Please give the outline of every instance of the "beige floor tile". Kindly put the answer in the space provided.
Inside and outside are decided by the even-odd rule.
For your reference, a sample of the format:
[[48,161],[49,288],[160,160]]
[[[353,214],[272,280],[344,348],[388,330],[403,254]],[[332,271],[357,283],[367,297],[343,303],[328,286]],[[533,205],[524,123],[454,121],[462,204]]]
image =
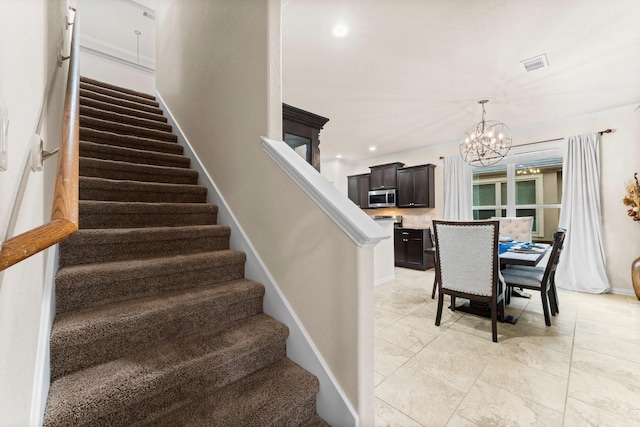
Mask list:
[[567,383],[567,378],[562,378],[539,370],[522,363],[501,357],[497,357],[489,362],[480,376],[477,382],[483,382],[490,386],[503,389],[540,404],[559,412],[564,412]]
[[426,346],[431,341],[437,337],[424,329],[414,328],[396,323],[388,327],[382,329],[376,332],[376,339],[380,339],[401,347],[414,353],[416,353]]
[[564,420],[564,427],[640,427],[640,419],[631,417],[627,414],[616,413],[610,412],[574,399],[568,398]]
[[427,426],[444,426],[464,397],[465,393],[436,378],[432,378],[418,370],[409,368],[405,365],[390,376],[376,388],[376,396],[422,425]]
[[571,353],[573,346],[573,336],[562,334],[550,328],[539,328],[533,327],[525,323],[518,323],[509,330],[505,331],[506,338],[501,342],[512,341],[525,341],[557,351],[565,353]]
[[578,369],[585,372],[589,372],[612,380],[630,384],[636,386],[640,386],[640,362],[635,362],[581,348],[577,348],[573,350],[572,369]]
[[542,372],[546,372],[566,379],[569,374],[571,355],[570,353],[557,351],[543,345],[538,345],[527,340],[519,339],[505,339],[501,344],[499,350],[499,355],[505,359],[521,363]]
[[574,346],[578,348],[582,348],[636,362],[640,362],[640,344],[625,341],[621,339],[610,336],[599,335],[581,330],[577,330],[575,334]]
[[617,325],[613,328],[610,323],[595,320],[593,319],[588,318],[584,319],[579,319],[576,323],[576,330],[623,340],[633,343],[640,344],[640,320],[631,328]]
[[376,427],[422,427],[422,425],[416,422],[401,412],[377,398],[376,403],[376,415],[375,422]]
[[375,339],[374,362],[374,370],[386,377],[391,374],[415,355],[415,352],[406,349],[399,346],[380,339]]
[[457,414],[453,414],[446,426],[447,427],[482,427],[465,418],[462,417]]
[[386,377],[378,372],[374,371],[374,382],[375,386],[379,385]]
[[[466,333],[492,342],[492,329],[491,320],[492,319],[470,314],[464,314],[461,318],[452,325],[451,329]],[[497,328],[498,342],[504,339],[506,332],[511,329],[513,325],[497,321]]]
[[478,382],[473,386],[456,411],[456,414],[475,423],[480,426],[494,426],[517,427],[533,426],[540,427],[560,427],[562,423],[562,413],[507,391],[486,384],[482,382]]
[[484,337],[477,337],[462,331],[454,330],[450,328],[439,335],[430,345],[430,347],[454,353],[467,358],[471,357],[481,363],[486,363],[497,354],[499,345]]
[[418,353],[405,364],[406,367],[429,377],[437,379],[463,392],[467,392],[485,368],[486,363],[467,356],[463,356],[431,346],[428,346]]
[[424,329],[434,334],[439,334],[446,329],[453,325],[456,321],[462,317],[462,313],[458,312],[453,312],[447,309],[443,309],[440,326],[436,326],[435,323],[437,308],[437,304],[432,304],[430,305],[424,305],[403,317],[398,322],[399,324],[420,329]]
[[375,307],[375,330],[379,330],[385,327],[392,325],[403,317],[403,315],[393,311],[390,311],[384,308],[380,307]]
[[586,403],[611,412],[621,414],[626,414],[633,419],[640,419],[640,387],[606,378],[606,377],[583,371],[579,369],[572,369],[569,381],[569,389],[568,396]]

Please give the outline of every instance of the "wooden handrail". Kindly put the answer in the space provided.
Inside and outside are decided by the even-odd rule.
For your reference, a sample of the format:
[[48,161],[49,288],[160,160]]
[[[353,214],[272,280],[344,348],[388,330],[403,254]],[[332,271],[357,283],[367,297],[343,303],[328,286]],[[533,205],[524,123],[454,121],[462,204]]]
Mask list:
[[73,25],[72,31],[67,84],[65,95],[61,143],[60,145],[50,222],[16,236],[3,242],[0,251],[0,271],[9,267],[61,241],[78,230],[79,160],[79,80],[78,57],[79,45],[76,36],[76,25]]

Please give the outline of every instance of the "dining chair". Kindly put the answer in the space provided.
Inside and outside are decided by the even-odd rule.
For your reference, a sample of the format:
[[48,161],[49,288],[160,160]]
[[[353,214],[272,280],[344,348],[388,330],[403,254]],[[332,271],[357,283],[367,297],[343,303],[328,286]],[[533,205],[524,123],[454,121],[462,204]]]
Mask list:
[[492,326],[492,341],[497,343],[497,320],[504,321],[504,287],[499,277],[498,242],[499,221],[479,221],[465,222],[433,220],[436,250],[436,274],[439,293],[438,298],[438,305],[435,324],[440,325],[445,294],[451,295],[451,308],[455,311],[455,298],[459,297],[484,304],[489,307]]
[[559,302],[555,282],[555,273],[559,259],[563,246],[566,230],[560,228],[554,235],[554,240],[550,255],[546,267],[530,267],[517,265],[509,266],[501,271],[501,273],[507,286],[507,293],[510,287],[517,287],[539,291],[541,295],[541,298],[546,326],[551,326],[551,316],[555,316],[559,311]]
[[497,220],[500,222],[499,231],[500,236],[503,236],[512,238],[516,241],[523,242],[532,242],[533,216],[528,216],[526,217],[492,217],[491,220]]

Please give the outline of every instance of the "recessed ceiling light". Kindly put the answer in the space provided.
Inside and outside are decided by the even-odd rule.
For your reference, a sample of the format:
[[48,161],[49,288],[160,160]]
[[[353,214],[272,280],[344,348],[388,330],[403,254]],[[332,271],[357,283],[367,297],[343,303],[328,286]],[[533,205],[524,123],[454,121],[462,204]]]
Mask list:
[[369,151],[376,151],[377,148],[374,146],[370,146],[369,149]]
[[341,154],[337,154],[336,157],[337,158],[342,158],[342,155]]
[[346,25],[342,24],[337,24],[333,29],[333,35],[336,37],[343,37],[347,35],[349,31],[348,27]]

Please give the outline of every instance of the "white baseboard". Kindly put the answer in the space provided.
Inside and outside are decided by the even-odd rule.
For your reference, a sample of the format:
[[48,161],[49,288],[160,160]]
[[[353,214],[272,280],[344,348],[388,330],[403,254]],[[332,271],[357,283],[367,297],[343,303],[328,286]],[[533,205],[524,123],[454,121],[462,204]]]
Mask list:
[[374,286],[377,286],[396,279],[395,274],[388,276],[380,278],[379,278],[374,282]]

